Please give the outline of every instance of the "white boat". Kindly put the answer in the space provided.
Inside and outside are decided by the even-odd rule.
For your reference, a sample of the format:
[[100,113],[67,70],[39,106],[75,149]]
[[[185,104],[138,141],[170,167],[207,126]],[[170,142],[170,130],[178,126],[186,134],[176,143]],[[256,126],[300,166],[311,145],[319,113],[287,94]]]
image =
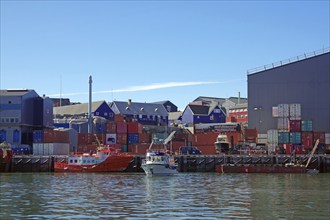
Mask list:
[[173,156],[170,152],[166,150],[166,144],[170,142],[175,134],[174,130],[163,142],[164,149],[158,150],[151,150],[153,143],[153,141],[151,144],[146,154],[146,160],[145,158],[142,162],[141,167],[143,169],[147,176],[152,176],[173,175],[177,173],[178,173],[178,164],[176,164]]
[[141,166],[142,168],[145,172],[147,176],[150,176],[173,175],[179,172],[177,171],[178,165],[174,162],[174,158],[169,153],[160,151],[151,151],[146,153],[146,159],[142,161],[142,165]]

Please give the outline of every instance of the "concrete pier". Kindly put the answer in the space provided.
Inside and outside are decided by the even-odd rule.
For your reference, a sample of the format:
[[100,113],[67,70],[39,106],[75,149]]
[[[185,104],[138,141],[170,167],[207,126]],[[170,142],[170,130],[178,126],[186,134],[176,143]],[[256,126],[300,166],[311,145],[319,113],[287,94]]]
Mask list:
[[[279,164],[283,164],[291,162],[291,155],[185,155],[183,156],[176,156],[175,159],[179,166],[179,172],[215,172],[215,166],[228,163],[233,164],[250,164],[254,165],[261,164],[267,164],[272,165]],[[11,172],[54,172],[54,162],[59,161],[66,160],[67,156],[46,156],[24,155],[14,155],[12,162],[7,170]],[[314,155],[311,160],[308,168],[320,170],[321,173],[330,173],[330,155]],[[143,155],[135,155],[126,171],[127,172],[143,172],[141,165],[142,161],[146,157]],[[306,165],[308,159],[304,156],[296,156],[296,161]]]

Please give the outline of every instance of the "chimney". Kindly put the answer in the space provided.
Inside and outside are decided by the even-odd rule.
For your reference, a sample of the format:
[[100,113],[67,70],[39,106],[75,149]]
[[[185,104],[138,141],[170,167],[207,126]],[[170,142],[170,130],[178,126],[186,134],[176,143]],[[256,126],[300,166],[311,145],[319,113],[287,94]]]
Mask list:
[[88,111],[88,133],[92,133],[92,117],[91,113],[92,109],[91,111],[92,107],[92,76],[89,76],[89,96]]
[[238,92],[238,104],[240,104],[240,92]]
[[132,102],[131,99],[128,99],[128,105],[131,105]]

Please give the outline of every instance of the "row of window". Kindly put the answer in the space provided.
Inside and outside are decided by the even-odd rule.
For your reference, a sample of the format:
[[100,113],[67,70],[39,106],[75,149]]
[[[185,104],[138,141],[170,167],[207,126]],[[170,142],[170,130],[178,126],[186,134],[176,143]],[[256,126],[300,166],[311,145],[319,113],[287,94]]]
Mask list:
[[247,108],[243,108],[245,109],[231,109],[230,108],[229,113],[242,112],[247,112],[248,111]]
[[2,117],[1,119],[1,123],[19,123],[19,118],[11,117]]

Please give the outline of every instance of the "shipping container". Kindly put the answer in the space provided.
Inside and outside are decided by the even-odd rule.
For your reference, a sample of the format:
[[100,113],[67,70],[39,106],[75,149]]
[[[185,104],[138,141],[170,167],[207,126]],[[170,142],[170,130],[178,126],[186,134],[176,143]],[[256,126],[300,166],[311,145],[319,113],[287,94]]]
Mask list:
[[281,144],[286,144],[290,143],[290,137],[289,132],[278,132],[278,143]]
[[34,130],[33,133],[33,143],[43,143],[43,130]]
[[278,124],[277,129],[281,131],[289,131],[289,118],[285,117],[286,118],[280,117],[282,118],[278,118]]
[[44,154],[47,155],[69,155],[70,145],[67,143],[44,143],[44,148],[48,148],[48,154]]
[[[129,152],[136,155],[145,155],[150,146],[149,144],[132,144],[128,145],[128,152]],[[161,149],[164,147],[161,145],[156,145],[151,149]]]
[[278,107],[278,116],[281,117],[289,117],[289,104],[279,104]]
[[105,124],[106,128],[106,133],[116,133],[116,123],[112,122],[109,122]]
[[168,134],[166,133],[153,133],[152,136],[152,141],[155,143],[159,144],[163,143],[163,141],[167,138]]
[[293,149],[292,148],[292,144],[283,144],[283,148],[284,148],[286,154],[291,154]]
[[325,132],[313,132],[313,138],[314,144],[318,138],[319,140],[319,144],[325,144]]
[[292,132],[300,132],[301,130],[301,120],[290,120],[289,123],[289,131]]
[[302,120],[301,123],[301,131],[313,131],[313,124],[311,120]]
[[294,151],[295,149],[295,154],[298,155],[305,155],[306,153],[304,146],[296,145],[294,145],[293,148]]
[[127,133],[127,138],[128,144],[138,144],[139,142],[139,134],[135,134],[129,133],[128,135]]
[[325,133],[325,144],[328,145],[330,144],[330,133]]
[[115,114],[114,121],[115,122],[124,122],[124,116],[120,114]]
[[290,116],[289,115],[290,119],[297,120],[301,120],[301,105],[299,104],[290,104],[289,107],[290,111],[289,109],[290,114],[289,112]]
[[139,134],[139,143],[151,143],[151,134],[147,133],[143,133]]
[[312,149],[314,144],[313,141],[313,132],[309,132],[305,131],[301,133],[302,139],[302,145],[303,145],[305,149]]
[[301,144],[301,132],[290,132],[290,143],[293,144]]
[[132,134],[141,134],[142,132],[142,124],[141,124],[137,122],[127,122],[127,133]]
[[193,135],[193,140],[192,145],[195,146],[210,145],[214,145],[214,144],[216,141],[219,134],[218,132],[206,132],[202,133],[197,133]]
[[126,144],[122,144],[121,147],[121,152],[128,152],[128,146]]
[[198,146],[198,148],[204,156],[205,155],[213,155],[217,154],[216,150],[215,145],[204,145],[202,146]]
[[254,140],[253,142],[256,143],[256,142],[258,135],[257,129],[245,129],[244,132],[245,139],[246,141],[249,140],[249,141]]
[[279,115],[278,106],[273,106],[272,109],[272,117],[279,117]]
[[116,135],[116,139],[118,144],[128,144],[127,139],[127,134],[125,133],[117,133]]
[[127,132],[127,123],[125,122],[117,122],[116,124],[116,128],[117,134],[126,134]]
[[117,143],[116,134],[114,133],[110,133],[106,134],[106,139],[105,143],[108,145],[112,144],[116,144]]
[[66,130],[55,130],[47,129],[43,131],[43,143],[70,143],[70,139],[69,132]]
[[267,140],[268,144],[278,144],[278,130],[272,129],[274,130],[268,130],[267,133]]

